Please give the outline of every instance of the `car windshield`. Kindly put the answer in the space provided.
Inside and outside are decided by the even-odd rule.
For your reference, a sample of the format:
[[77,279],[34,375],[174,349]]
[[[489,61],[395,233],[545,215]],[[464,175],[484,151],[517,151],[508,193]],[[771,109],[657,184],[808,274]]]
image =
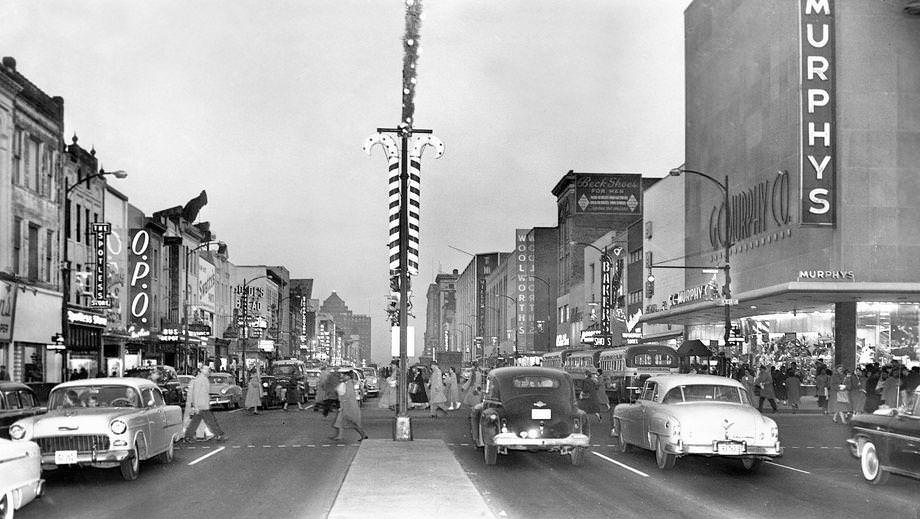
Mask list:
[[140,399],[136,390],[132,386],[116,385],[90,385],[86,386],[74,386],[53,390],[49,398],[49,410],[88,407],[139,407]]
[[560,384],[558,379],[544,376],[518,376],[513,379],[512,383],[514,388],[558,388]]
[[693,402],[721,402],[743,404],[748,403],[745,389],[733,386],[713,384],[699,384],[697,385],[683,385],[675,387],[669,390],[662,401],[665,404],[671,404]]
[[289,377],[299,373],[298,366],[292,365],[283,365],[275,364],[272,368],[271,375]]
[[230,384],[230,377],[225,375],[213,375],[208,377],[211,384]]

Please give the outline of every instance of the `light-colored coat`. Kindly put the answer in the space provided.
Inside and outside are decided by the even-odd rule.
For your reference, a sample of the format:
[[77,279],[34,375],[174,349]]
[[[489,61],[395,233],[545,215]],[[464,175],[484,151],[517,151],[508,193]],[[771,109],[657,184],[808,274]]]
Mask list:
[[248,383],[244,405],[247,409],[257,407],[261,405],[261,379],[258,373],[253,374]]
[[208,377],[201,372],[190,382],[188,390],[186,406],[187,410],[194,408],[198,410],[210,410],[210,398],[209,391],[210,383]]
[[459,385],[455,373],[448,371],[446,374],[446,386],[447,400],[451,405],[458,404],[460,401]]
[[772,375],[769,370],[761,370],[755,380],[755,386],[760,386],[760,395],[754,397],[769,399],[775,399],[775,394]]
[[448,400],[446,394],[441,372],[437,365],[433,365],[431,374],[428,385],[428,389],[429,403],[433,406],[437,404],[446,403]]
[[340,409],[334,424],[335,427],[343,427],[348,426],[343,422],[348,421],[360,428],[362,423],[361,412],[357,402],[357,396],[354,389],[354,382],[347,378],[344,382],[340,383],[340,387],[344,386],[343,394],[339,395]]

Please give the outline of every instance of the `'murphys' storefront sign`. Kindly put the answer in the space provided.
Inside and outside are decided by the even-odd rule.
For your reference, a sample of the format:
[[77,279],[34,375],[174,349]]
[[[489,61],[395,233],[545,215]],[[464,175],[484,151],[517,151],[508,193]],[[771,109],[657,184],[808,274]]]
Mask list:
[[800,181],[801,223],[809,225],[836,225],[836,200],[835,119],[834,0],[799,0],[801,60],[801,176]]

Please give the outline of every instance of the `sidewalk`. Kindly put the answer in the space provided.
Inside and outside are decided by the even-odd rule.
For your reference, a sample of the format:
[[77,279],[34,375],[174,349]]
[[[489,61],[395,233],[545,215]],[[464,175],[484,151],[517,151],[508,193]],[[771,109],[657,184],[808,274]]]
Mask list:
[[371,517],[378,519],[424,517],[435,517],[439,519],[468,518],[494,518],[487,505],[445,443],[441,440],[394,441],[390,439],[367,439],[361,443],[328,517],[330,519],[366,518]]

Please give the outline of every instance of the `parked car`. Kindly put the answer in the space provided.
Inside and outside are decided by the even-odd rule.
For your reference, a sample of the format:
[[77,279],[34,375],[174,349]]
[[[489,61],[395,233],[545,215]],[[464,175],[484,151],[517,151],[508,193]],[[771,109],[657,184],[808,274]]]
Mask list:
[[236,382],[232,374],[226,373],[212,373],[208,376],[209,380],[209,394],[211,406],[223,406],[226,410],[232,407],[239,408],[243,401],[242,394],[242,389]]
[[155,457],[164,464],[173,461],[174,443],[182,437],[182,411],[179,406],[166,404],[156,383],[146,379],[113,377],[70,381],[55,386],[50,393],[47,413],[19,420],[10,427],[10,434],[13,440],[19,442],[33,441],[40,446],[42,469],[51,469],[72,466],[106,468],[119,467],[124,480],[137,479],[140,468],[140,461]]
[[[47,410],[40,405],[34,391],[28,386],[19,382],[1,381],[0,386],[0,438],[9,439],[9,426],[16,421],[23,418],[43,413]],[[0,518],[4,518],[1,513]]]
[[376,368],[372,367],[363,367],[361,370],[364,376],[364,381],[365,393],[370,397],[377,397],[380,391],[379,380]]
[[174,367],[166,365],[150,365],[130,369],[125,372],[125,377],[130,377],[145,378],[155,382],[160,389],[167,404],[184,405],[185,400],[185,396],[181,389],[177,373]]
[[891,473],[920,479],[920,389],[917,389],[907,403],[896,409],[883,407],[872,414],[858,414],[853,416],[850,422],[851,436],[847,441],[854,456],[860,459],[860,466],[863,477],[867,482],[878,485],[886,483]]
[[42,494],[44,481],[41,477],[41,455],[39,445],[30,441],[15,442],[5,439],[0,439],[0,519],[13,519],[14,511],[21,508]]
[[333,369],[341,374],[348,373],[352,373],[355,378],[355,388],[356,398],[359,405],[363,405],[367,398],[365,391],[364,376],[362,369],[348,366],[339,367]]
[[782,455],[777,426],[773,420],[763,416],[752,404],[744,386],[736,380],[710,375],[687,374],[653,376],[646,379],[638,398],[632,403],[625,403],[615,406],[611,434],[616,440],[622,453],[632,446],[654,451],[659,469],[669,469],[675,466],[677,458],[688,455],[714,456],[739,459],[746,470],[755,472],[764,461]]
[[570,456],[572,465],[582,465],[586,449],[590,444],[589,422],[586,413],[577,407],[573,379],[568,373],[556,369],[537,367],[505,367],[491,370],[487,377],[482,402],[473,407],[470,422],[472,439],[476,446],[483,448],[485,464],[496,465],[498,454],[507,454],[507,450],[551,451]]

